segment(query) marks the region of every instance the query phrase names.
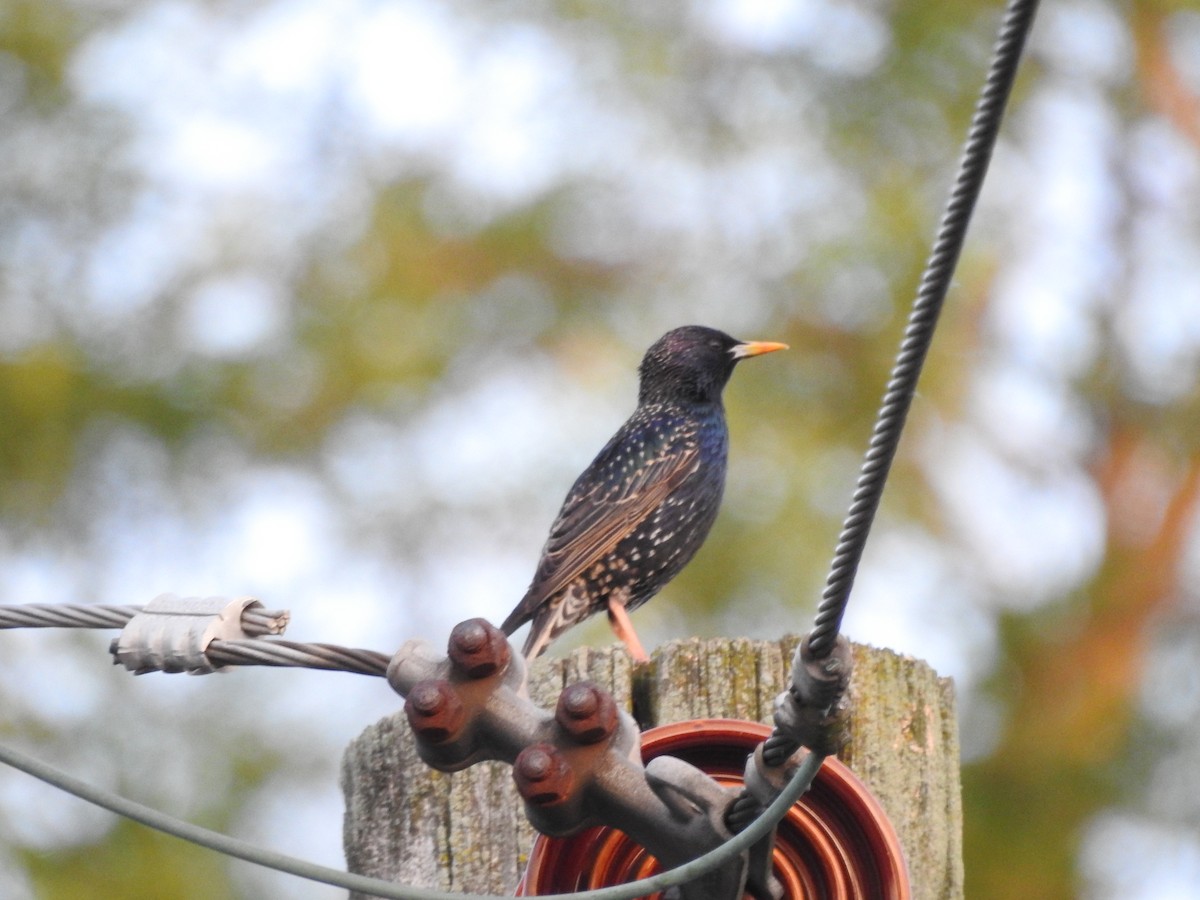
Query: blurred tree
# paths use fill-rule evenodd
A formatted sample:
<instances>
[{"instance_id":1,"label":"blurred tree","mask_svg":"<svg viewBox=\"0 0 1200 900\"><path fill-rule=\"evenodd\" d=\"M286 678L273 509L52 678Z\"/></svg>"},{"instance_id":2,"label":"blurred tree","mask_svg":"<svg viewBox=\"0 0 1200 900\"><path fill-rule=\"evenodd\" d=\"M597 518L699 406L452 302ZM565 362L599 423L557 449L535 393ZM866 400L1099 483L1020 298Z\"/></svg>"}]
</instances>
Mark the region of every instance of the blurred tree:
<instances>
[{"instance_id":1,"label":"blurred tree","mask_svg":"<svg viewBox=\"0 0 1200 900\"><path fill-rule=\"evenodd\" d=\"M807 626L994 36L999 3L501 2L0 2L0 502L0 600L144 602L158 592L256 594L293 612L295 636L386 649L415 634L437 639L468 614L501 618L520 594L565 487L633 405L638 356L664 329L692 321L794 345L787 359L731 384L732 467L724 514L697 561L638 620L650 641L690 633L774 634ZM1200 150L1200 18L1187 3L1074 1L1045 8L846 623L850 635L921 655L958 680L963 698L969 896L1158 896L1200 877L1200 793L1192 789L1200 690L1188 653L1197 646L1196 397ZM338 747L396 700L378 685L318 674L241 672L216 680L132 679L105 667L105 636L5 633L0 734L80 774L182 815L336 865ZM328 890L218 862L0 774L0 895L18 897L188 896L334 896ZM609 641L603 622L573 640Z\"/></svg>"}]
</instances>

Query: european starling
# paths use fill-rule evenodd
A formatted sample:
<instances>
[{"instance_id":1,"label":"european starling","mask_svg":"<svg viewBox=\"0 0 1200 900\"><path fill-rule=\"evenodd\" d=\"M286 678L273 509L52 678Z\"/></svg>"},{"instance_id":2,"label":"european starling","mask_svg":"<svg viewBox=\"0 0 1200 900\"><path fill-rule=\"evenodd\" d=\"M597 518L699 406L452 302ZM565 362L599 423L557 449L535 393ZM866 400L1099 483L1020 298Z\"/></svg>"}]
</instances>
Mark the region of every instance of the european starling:
<instances>
[{"instance_id":1,"label":"european starling","mask_svg":"<svg viewBox=\"0 0 1200 900\"><path fill-rule=\"evenodd\" d=\"M695 325L671 330L650 347L640 364L639 406L574 483L553 526L528 592L501 626L507 635L532 619L532 626L523 651L531 661L565 630L606 608L614 631L637 662L648 659L626 614L654 596L689 562L704 541L716 517L723 491L727 464L728 434L721 394L739 360L786 348L785 343L741 342L720 331Z\"/></svg>"}]
</instances>

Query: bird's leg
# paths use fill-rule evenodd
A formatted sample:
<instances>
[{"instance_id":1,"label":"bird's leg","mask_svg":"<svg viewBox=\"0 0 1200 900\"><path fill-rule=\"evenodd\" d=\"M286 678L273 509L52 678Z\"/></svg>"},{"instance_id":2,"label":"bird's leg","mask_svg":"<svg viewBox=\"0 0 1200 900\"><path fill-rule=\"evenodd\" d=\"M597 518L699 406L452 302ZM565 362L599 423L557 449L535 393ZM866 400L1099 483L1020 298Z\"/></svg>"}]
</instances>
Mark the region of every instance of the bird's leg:
<instances>
[{"instance_id":1,"label":"bird's leg","mask_svg":"<svg viewBox=\"0 0 1200 900\"><path fill-rule=\"evenodd\" d=\"M617 597L609 597L608 602L608 615L611 627L616 635L625 645L635 663L649 663L649 658L636 634L631 621L623 603Z\"/></svg>"}]
</instances>

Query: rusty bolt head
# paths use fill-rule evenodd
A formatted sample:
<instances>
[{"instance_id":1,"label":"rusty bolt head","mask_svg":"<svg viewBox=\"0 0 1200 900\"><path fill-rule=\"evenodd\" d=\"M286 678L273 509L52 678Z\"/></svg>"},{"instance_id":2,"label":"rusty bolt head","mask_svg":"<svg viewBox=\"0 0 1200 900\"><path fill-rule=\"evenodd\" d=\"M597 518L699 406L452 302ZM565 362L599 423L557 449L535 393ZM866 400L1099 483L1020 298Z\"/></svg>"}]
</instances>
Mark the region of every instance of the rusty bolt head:
<instances>
[{"instance_id":1,"label":"rusty bolt head","mask_svg":"<svg viewBox=\"0 0 1200 900\"><path fill-rule=\"evenodd\" d=\"M427 680L419 682L410 690L405 703L405 711L411 726L418 737L432 743L442 743L452 739L459 734L465 721L465 712L462 702L449 683L444 680Z\"/></svg>"},{"instance_id":2,"label":"rusty bolt head","mask_svg":"<svg viewBox=\"0 0 1200 900\"><path fill-rule=\"evenodd\" d=\"M617 728L619 716L612 696L593 683L584 681L568 686L560 695L554 716L560 727L569 734L574 741L581 744L593 744L609 738Z\"/></svg>"},{"instance_id":3,"label":"rusty bolt head","mask_svg":"<svg viewBox=\"0 0 1200 900\"><path fill-rule=\"evenodd\" d=\"M513 763L513 776L519 793L526 801L541 806L561 802L569 797L574 783L573 773L563 754L551 744L541 743L524 748Z\"/></svg>"},{"instance_id":4,"label":"rusty bolt head","mask_svg":"<svg viewBox=\"0 0 1200 900\"><path fill-rule=\"evenodd\" d=\"M467 676L474 679L487 677L506 667L510 659L511 653L506 637L501 631L482 618L473 618L460 623L451 631L448 648L448 655L457 668Z\"/></svg>"}]
</instances>

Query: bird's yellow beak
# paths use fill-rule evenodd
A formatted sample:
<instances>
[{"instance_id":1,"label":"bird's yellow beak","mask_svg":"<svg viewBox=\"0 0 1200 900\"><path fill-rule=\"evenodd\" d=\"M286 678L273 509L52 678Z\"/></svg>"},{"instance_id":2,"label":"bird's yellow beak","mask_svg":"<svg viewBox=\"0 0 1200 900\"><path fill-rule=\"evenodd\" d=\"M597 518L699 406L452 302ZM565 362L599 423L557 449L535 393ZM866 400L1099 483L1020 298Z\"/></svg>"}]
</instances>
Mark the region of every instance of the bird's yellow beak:
<instances>
[{"instance_id":1,"label":"bird's yellow beak","mask_svg":"<svg viewBox=\"0 0 1200 900\"><path fill-rule=\"evenodd\" d=\"M731 347L731 353L734 359L741 359L765 354L781 350L789 349L789 345L777 342L757 341L747 341Z\"/></svg>"}]
</instances>

